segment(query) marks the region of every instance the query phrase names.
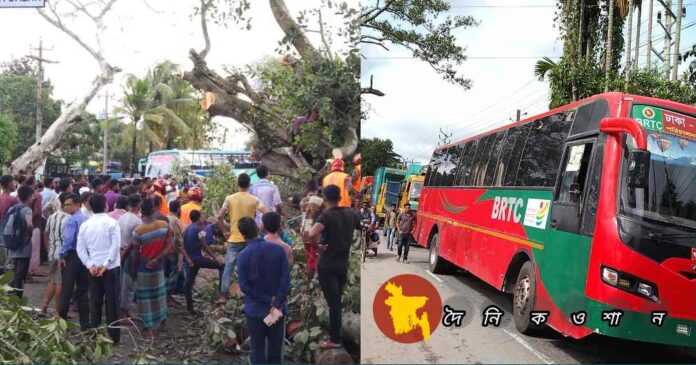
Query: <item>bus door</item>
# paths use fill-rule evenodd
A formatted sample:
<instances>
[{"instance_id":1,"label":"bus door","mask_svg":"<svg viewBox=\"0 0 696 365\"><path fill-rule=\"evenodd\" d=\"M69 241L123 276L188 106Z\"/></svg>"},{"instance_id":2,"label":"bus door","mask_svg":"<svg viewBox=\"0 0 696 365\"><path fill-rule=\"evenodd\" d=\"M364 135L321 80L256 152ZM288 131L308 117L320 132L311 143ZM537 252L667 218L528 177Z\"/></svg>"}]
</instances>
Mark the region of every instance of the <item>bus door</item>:
<instances>
[{"instance_id":1,"label":"bus door","mask_svg":"<svg viewBox=\"0 0 696 365\"><path fill-rule=\"evenodd\" d=\"M593 234L599 197L600 179L604 145L603 138L590 138L566 143L552 207L548 238L543 251L543 280L549 292L563 295L556 295L559 307L568 319L573 312L586 311L585 290ZM558 329L565 332L573 329ZM548 279L555 276L554 280Z\"/></svg>"}]
</instances>

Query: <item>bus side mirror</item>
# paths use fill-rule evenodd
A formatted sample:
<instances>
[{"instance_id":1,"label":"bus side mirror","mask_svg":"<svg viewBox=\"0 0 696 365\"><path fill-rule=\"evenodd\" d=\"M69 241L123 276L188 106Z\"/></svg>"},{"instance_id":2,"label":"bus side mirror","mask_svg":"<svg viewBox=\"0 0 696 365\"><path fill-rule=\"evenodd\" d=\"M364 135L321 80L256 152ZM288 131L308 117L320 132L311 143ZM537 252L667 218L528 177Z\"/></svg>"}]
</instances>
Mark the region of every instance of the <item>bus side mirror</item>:
<instances>
[{"instance_id":1,"label":"bus side mirror","mask_svg":"<svg viewBox=\"0 0 696 365\"><path fill-rule=\"evenodd\" d=\"M628 179L628 186L631 188L637 188L644 189L648 187L651 156L650 152L646 150L633 150L630 154L628 164L629 162Z\"/></svg>"}]
</instances>

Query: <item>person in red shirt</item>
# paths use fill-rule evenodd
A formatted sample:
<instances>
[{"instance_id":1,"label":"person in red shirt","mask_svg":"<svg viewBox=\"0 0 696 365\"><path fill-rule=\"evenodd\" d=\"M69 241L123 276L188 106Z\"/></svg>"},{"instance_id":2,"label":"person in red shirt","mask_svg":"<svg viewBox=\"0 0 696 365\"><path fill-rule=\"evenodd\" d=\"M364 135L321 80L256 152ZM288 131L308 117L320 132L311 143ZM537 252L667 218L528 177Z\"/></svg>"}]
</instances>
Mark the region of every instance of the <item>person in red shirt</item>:
<instances>
[{"instance_id":1,"label":"person in red shirt","mask_svg":"<svg viewBox=\"0 0 696 365\"><path fill-rule=\"evenodd\" d=\"M13 177L9 175L0 176L0 186L2 189L2 193L0 193L0 222L11 207L19 203L19 199L10 195L10 193L14 192L16 187L15 182ZM4 274L9 262L7 251L4 247L0 247L0 275Z\"/></svg>"},{"instance_id":2,"label":"person in red shirt","mask_svg":"<svg viewBox=\"0 0 696 365\"><path fill-rule=\"evenodd\" d=\"M9 195L16 190L15 182L13 177L9 175L5 175L0 178L0 186L2 189L2 193L0 193L0 221L10 208L14 205L19 203L19 198Z\"/></svg>"}]
</instances>

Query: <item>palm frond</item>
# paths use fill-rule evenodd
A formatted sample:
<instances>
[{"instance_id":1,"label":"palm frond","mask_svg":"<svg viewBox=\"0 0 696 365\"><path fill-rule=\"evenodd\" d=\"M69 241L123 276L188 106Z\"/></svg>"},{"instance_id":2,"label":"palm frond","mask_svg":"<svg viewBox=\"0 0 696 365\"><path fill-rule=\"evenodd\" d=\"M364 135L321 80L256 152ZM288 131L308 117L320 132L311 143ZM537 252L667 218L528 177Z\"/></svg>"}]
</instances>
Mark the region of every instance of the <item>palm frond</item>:
<instances>
[{"instance_id":1,"label":"palm frond","mask_svg":"<svg viewBox=\"0 0 696 365\"><path fill-rule=\"evenodd\" d=\"M544 57L535 64L534 75L537 76L539 81L543 81L547 75L549 76L558 68L558 64L548 57Z\"/></svg>"}]
</instances>

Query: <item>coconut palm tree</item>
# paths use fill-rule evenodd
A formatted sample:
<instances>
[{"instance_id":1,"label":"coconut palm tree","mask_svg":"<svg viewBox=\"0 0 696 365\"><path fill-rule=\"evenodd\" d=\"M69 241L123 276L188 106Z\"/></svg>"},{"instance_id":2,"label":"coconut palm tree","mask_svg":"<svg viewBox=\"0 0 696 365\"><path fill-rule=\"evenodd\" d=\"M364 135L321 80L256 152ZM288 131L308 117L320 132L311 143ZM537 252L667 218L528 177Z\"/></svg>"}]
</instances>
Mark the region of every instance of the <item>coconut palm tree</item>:
<instances>
[{"instance_id":1,"label":"coconut palm tree","mask_svg":"<svg viewBox=\"0 0 696 365\"><path fill-rule=\"evenodd\" d=\"M177 75L178 67L173 63L166 61L149 70L145 77L141 79L133 75L129 75L126 82L126 86L123 111L128 114L133 122L124 133L132 134L131 163L131 168L134 168L138 135L144 136L148 143L148 151L151 152L157 147L171 148L176 135L185 135L189 130L188 124L179 115L185 115L195 104L195 100L192 95L194 90L182 79Z\"/></svg>"}]
</instances>

